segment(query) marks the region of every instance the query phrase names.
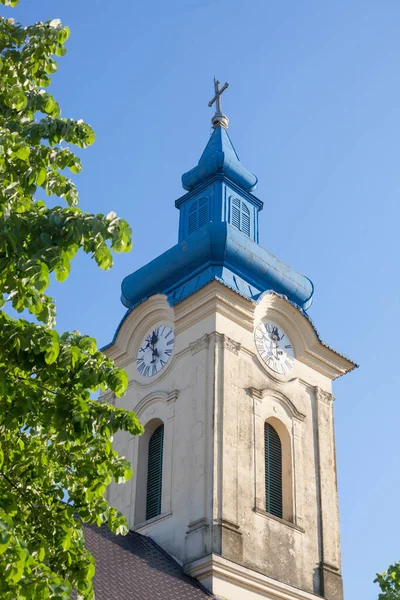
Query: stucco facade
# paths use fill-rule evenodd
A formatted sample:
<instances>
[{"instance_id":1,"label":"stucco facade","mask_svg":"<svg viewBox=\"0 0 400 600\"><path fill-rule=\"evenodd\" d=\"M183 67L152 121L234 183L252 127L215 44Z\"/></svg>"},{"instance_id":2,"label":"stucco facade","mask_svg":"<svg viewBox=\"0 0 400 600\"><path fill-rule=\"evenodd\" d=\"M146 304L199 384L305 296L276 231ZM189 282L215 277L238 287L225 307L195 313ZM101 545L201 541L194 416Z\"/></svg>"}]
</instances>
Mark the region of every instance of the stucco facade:
<instances>
[{"instance_id":1,"label":"stucco facade","mask_svg":"<svg viewBox=\"0 0 400 600\"><path fill-rule=\"evenodd\" d=\"M171 308L165 295L158 294L141 303L128 314L107 354L129 373L129 387L125 398L114 400L120 406L136 412L147 432L139 439L122 433L115 437L115 448L133 463L134 475L130 483L110 486L109 500L127 515L131 529L149 535L215 594L228 600L266 598L309 599L322 596L329 600L342 600L339 523L334 438L332 380L353 368L354 364L322 343L305 314L281 296L269 292L255 304L215 280ZM260 360L254 344L254 329L265 316L282 326L289 336L294 348L295 364L288 377L274 373ZM263 429L265 421L273 424L282 441L283 481L283 520L265 512L264 447ZM158 375L148 378L141 376L136 367L137 352L145 334L152 328L162 324L170 325L175 331L175 347L170 361ZM145 509L147 444L152 431L161 421L164 425L164 441L161 515L145 522Z\"/></svg>"}]
</instances>

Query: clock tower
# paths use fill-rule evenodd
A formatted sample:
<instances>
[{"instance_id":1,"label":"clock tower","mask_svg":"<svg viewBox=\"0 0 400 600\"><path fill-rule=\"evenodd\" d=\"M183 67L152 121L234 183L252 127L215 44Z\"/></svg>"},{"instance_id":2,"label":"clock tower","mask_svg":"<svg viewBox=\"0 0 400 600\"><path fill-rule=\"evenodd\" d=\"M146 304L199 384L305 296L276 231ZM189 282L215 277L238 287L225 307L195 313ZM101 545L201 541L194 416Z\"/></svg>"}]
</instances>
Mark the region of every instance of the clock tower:
<instances>
[{"instance_id":1,"label":"clock tower","mask_svg":"<svg viewBox=\"0 0 400 600\"><path fill-rule=\"evenodd\" d=\"M135 474L128 484L109 486L109 500L127 515L131 530L151 537L218 598L229 600L285 599L290 600L343 600L334 434L332 381L357 365L322 341L307 312L312 302L314 284L259 245L258 216L264 203L254 195L258 180L240 161L227 132L228 120L221 110L221 94L228 86L215 81L213 132L197 165L181 177L185 194L174 203L179 212L178 244L122 281L122 301L128 310L105 352L129 373L129 385L126 397L112 401L137 413L146 431L140 438L121 433L114 438L115 448L132 462Z\"/></svg>"}]
</instances>

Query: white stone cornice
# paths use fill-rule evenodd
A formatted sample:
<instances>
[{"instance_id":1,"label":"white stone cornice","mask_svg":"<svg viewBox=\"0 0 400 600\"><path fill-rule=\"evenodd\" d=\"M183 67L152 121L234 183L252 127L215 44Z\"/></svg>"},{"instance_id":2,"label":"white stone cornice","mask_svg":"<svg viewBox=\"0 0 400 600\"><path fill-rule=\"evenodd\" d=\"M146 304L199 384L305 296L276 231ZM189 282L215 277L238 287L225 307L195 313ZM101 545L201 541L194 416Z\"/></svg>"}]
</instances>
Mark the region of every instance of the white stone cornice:
<instances>
[{"instance_id":1,"label":"white stone cornice","mask_svg":"<svg viewBox=\"0 0 400 600\"><path fill-rule=\"evenodd\" d=\"M179 391L177 390L173 390L173 391L167 394L167 399L166 397L167 403L170 403L175 402L178 397L179 393Z\"/></svg>"},{"instance_id":2,"label":"white stone cornice","mask_svg":"<svg viewBox=\"0 0 400 600\"><path fill-rule=\"evenodd\" d=\"M241 600L245 598L249 600L263 600L267 598L271 600L319 600L320 596L294 587L235 563L215 554L211 554L184 566L185 572L199 580L216 596L229 600Z\"/></svg>"},{"instance_id":3,"label":"white stone cornice","mask_svg":"<svg viewBox=\"0 0 400 600\"><path fill-rule=\"evenodd\" d=\"M330 393L324 390L317 386L316 385L314 389L315 391L316 397L318 401L322 402L327 405L330 406L332 405L335 399L335 397Z\"/></svg>"},{"instance_id":4,"label":"white stone cornice","mask_svg":"<svg viewBox=\"0 0 400 600\"><path fill-rule=\"evenodd\" d=\"M232 339L225 335L221 335L221 336L223 343L223 347L231 352L237 356L241 348L241 344Z\"/></svg>"},{"instance_id":5,"label":"white stone cornice","mask_svg":"<svg viewBox=\"0 0 400 600\"><path fill-rule=\"evenodd\" d=\"M225 348L234 354L238 356L240 349L243 345L238 342L236 342L230 338L228 336L224 335L224 348Z\"/></svg>"},{"instance_id":6,"label":"white stone cornice","mask_svg":"<svg viewBox=\"0 0 400 600\"><path fill-rule=\"evenodd\" d=\"M200 338L194 342L189 345L191 353L193 355L209 347L210 337L207 333Z\"/></svg>"}]
</instances>

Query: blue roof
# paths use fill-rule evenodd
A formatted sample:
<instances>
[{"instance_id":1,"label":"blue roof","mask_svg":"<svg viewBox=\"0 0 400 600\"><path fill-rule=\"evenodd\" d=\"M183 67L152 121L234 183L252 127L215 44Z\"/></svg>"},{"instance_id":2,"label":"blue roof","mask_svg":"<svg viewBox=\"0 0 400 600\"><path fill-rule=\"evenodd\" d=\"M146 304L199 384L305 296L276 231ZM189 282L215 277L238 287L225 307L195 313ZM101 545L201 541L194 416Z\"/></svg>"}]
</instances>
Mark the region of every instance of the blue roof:
<instances>
[{"instance_id":1,"label":"blue roof","mask_svg":"<svg viewBox=\"0 0 400 600\"><path fill-rule=\"evenodd\" d=\"M186 173L182 176L182 185L185 190L191 191L214 175L223 173L229 179L246 191L250 192L256 189L258 181L257 177L245 168L240 161L227 132L223 127L220 126L215 128L201 157L197 166Z\"/></svg>"},{"instance_id":2,"label":"blue roof","mask_svg":"<svg viewBox=\"0 0 400 600\"><path fill-rule=\"evenodd\" d=\"M179 242L160 256L125 278L122 283L122 304L131 309L154 294L165 294L171 306L180 302L212 281L217 280L251 301L257 301L265 291L273 291L284 296L303 311L310 307L314 290L312 282L305 276L298 273L258 244L258 212L263 204L250 193L257 185L257 177L248 171L241 163L226 130L220 126L216 126L199 161L198 165L182 176L183 187L189 192L176 203L181 212L181 224L185 225L179 236ZM200 199L196 205L196 193Z\"/></svg>"},{"instance_id":3,"label":"blue roof","mask_svg":"<svg viewBox=\"0 0 400 600\"><path fill-rule=\"evenodd\" d=\"M177 304L213 280L218 280L250 300L256 300L268 289L284 295L297 306L305 311L312 303L313 285L311 281L278 259L247 236L226 222L210 222L190 236L190 244L185 240L170 249L134 273L126 277L122 283L122 303L128 308L132 308L147 298L158 293L166 294L171 305Z\"/></svg>"}]
</instances>

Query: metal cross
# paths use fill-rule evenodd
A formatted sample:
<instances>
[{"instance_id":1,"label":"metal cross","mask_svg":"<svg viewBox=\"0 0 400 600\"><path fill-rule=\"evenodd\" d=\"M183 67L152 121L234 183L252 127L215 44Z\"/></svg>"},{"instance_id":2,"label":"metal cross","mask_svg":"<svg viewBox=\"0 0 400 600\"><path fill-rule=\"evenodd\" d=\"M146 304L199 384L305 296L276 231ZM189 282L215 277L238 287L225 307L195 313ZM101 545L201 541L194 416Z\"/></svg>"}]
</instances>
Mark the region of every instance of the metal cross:
<instances>
[{"instance_id":1,"label":"metal cross","mask_svg":"<svg viewBox=\"0 0 400 600\"><path fill-rule=\"evenodd\" d=\"M229 84L229 83L226 82L221 89L219 88L220 84L220 82L214 78L214 81L215 95L212 100L207 104L211 108L215 101L216 103L216 114L222 115L221 106L221 102L220 97L224 91L228 88Z\"/></svg>"}]
</instances>

